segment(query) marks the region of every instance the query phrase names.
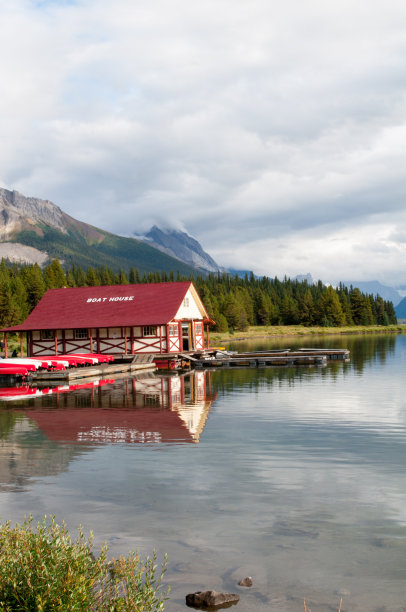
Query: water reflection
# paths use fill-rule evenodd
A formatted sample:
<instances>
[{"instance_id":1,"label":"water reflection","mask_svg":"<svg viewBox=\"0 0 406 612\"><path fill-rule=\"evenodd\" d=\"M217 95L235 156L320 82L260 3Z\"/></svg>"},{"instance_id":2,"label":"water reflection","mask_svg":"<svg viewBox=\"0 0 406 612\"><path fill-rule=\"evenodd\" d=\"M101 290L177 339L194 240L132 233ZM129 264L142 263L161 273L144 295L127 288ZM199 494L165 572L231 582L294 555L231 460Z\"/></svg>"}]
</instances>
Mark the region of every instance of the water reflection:
<instances>
[{"instance_id":1,"label":"water reflection","mask_svg":"<svg viewBox=\"0 0 406 612\"><path fill-rule=\"evenodd\" d=\"M185 593L205 589L233 592L240 577L253 575L255 588L244 591L239 606L246 612L295 612L303 608L304 596L314 612L336 609L342 594L344 598L343 609L361 612L368 610L403 611L406 574L406 486L404 467L406 443L406 413L404 373L406 357L406 336L357 337L321 339L331 346L347 346L352 350L350 364L332 362L325 368L258 368L197 372L187 376L150 376L143 379L124 379L88 388L48 390L42 397L6 402L0 412L0 508L2 517L20 521L26 513L33 512L37 521L45 512L66 520L71 529L80 523L108 543L114 556L138 548L146 555L154 548L169 555L169 567L166 578L173 588L166 612L175 612L185 607ZM149 439L147 434L160 434L159 440Z\"/></svg>"},{"instance_id":2,"label":"water reflection","mask_svg":"<svg viewBox=\"0 0 406 612\"><path fill-rule=\"evenodd\" d=\"M198 443L214 397L209 386L210 375L205 372L194 372L179 376L160 376L153 374L138 378L115 380L103 380L43 389L24 387L0 390L0 399L8 399L8 406L19 404L18 414L0 412L4 425L1 436L3 440L9 438L18 421L20 431L31 431L33 423L50 441L91 444L130 443L152 444L161 443ZM28 423L20 417L24 414L28 419Z\"/></svg>"},{"instance_id":3,"label":"water reflection","mask_svg":"<svg viewBox=\"0 0 406 612\"><path fill-rule=\"evenodd\" d=\"M0 490L23 490L34 477L55 475L67 470L71 461L96 445L119 444L173 444L198 443L215 396L210 390L210 375L203 372L194 372L183 376L162 376L152 375L139 378L90 382L42 389L25 386L0 389L0 398L8 401L0 403Z\"/></svg>"},{"instance_id":4,"label":"water reflection","mask_svg":"<svg viewBox=\"0 0 406 612\"><path fill-rule=\"evenodd\" d=\"M298 336L275 338L267 338L244 341L237 341L231 342L227 345L227 349L242 352L256 350L260 351L281 348L295 350L301 348L332 348L349 349L351 358L349 363L344 364L344 369L351 370L361 373L368 364L375 363L385 364L388 357L394 354L398 335L385 333L379 334L355 334L320 336ZM335 372L339 368L332 368L330 364L325 376Z\"/></svg>"}]
</instances>

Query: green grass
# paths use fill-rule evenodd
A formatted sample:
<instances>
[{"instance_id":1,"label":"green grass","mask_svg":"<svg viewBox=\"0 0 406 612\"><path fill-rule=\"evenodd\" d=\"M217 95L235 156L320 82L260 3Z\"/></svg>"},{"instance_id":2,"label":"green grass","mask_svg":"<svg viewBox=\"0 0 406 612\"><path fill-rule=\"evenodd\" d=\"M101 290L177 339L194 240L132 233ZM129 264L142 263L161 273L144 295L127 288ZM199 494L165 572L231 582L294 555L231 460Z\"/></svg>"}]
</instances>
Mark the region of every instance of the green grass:
<instances>
[{"instance_id":1,"label":"green grass","mask_svg":"<svg viewBox=\"0 0 406 612\"><path fill-rule=\"evenodd\" d=\"M406 333L406 325L402 324L382 326L377 325L369 326L326 327L319 326L315 327L307 327L298 325L276 326L250 326L246 331L236 331L233 333L225 332L227 333L211 332L210 337L210 344L213 346L221 343L239 340L245 340L295 336L300 336L304 337L308 336L325 335L367 334L374 333Z\"/></svg>"},{"instance_id":2,"label":"green grass","mask_svg":"<svg viewBox=\"0 0 406 612\"><path fill-rule=\"evenodd\" d=\"M0 609L5 612L14 611L31 611L46 612L51 611L116 612L120 611L153 612L164 610L164 603L168 598L168 591L162 590L162 579L166 569L166 558L158 570L155 551L151 558L141 559L137 553L131 552L128 556L107 561L107 546L103 545L97 558L92 554L92 534L86 539L80 527L76 540L72 540L65 524L57 525L53 517L46 517L34 527L31 516L15 528L8 522L0 526Z\"/></svg>"}]
</instances>

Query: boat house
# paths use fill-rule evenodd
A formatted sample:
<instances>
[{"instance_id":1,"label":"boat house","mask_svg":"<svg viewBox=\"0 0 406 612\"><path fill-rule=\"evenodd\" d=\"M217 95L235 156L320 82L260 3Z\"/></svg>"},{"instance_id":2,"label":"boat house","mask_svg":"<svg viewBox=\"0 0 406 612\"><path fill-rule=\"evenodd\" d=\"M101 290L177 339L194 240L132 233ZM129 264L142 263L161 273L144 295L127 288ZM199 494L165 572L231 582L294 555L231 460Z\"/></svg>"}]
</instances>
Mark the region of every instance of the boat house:
<instances>
[{"instance_id":1,"label":"boat house","mask_svg":"<svg viewBox=\"0 0 406 612\"><path fill-rule=\"evenodd\" d=\"M6 344L7 333L27 333L27 353L31 356L77 353L106 353L120 355L145 353L154 354L170 354L203 350L209 346L209 326L212 322L192 282L168 282L160 283L53 289L48 291L24 322L18 325L3 329Z\"/></svg>"}]
</instances>

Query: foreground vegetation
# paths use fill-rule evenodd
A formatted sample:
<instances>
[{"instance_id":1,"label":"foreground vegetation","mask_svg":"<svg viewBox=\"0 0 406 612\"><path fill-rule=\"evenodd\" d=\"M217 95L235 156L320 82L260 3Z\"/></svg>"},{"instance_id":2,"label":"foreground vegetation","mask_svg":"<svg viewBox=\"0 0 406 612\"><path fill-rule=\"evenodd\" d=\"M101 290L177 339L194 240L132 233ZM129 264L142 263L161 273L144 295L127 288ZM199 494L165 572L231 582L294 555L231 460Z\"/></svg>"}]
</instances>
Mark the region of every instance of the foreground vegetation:
<instances>
[{"instance_id":1,"label":"foreground vegetation","mask_svg":"<svg viewBox=\"0 0 406 612\"><path fill-rule=\"evenodd\" d=\"M111 561L107 560L107 545L103 546L97 559L92 552L92 536L87 540L79 527L77 540L72 540L65 525L57 525L54 518L49 519L45 516L42 522L33 527L31 517L13 528L8 522L0 526L0 609L4 611L81 611L114 612L118 611L153 612L164 610L164 602L168 599L167 593L162 590L162 580L166 567L166 559L157 573L156 554L144 561L135 553Z\"/></svg>"},{"instance_id":2,"label":"foreground vegetation","mask_svg":"<svg viewBox=\"0 0 406 612\"><path fill-rule=\"evenodd\" d=\"M193 280L210 316L215 322L215 331L222 332L245 331L251 326L261 326L300 325L305 327L318 326L325 328L333 327L378 325L382 326L397 325L393 304L377 296L362 294L358 288L339 286L335 288L325 285L320 281L316 284L309 284L305 281L264 277L259 279L252 274L242 278L225 274L212 274L206 277L199 276L187 278L175 273L158 272L141 275L138 270L130 269L127 275L123 270L116 272L104 266L97 269L90 267L85 270L78 265L64 271L59 261L55 260L42 270L37 264L24 266L9 265L3 259L0 265L0 327L11 326L22 322L36 305L47 289L57 288L136 283L164 282L176 280Z\"/></svg>"}]
</instances>

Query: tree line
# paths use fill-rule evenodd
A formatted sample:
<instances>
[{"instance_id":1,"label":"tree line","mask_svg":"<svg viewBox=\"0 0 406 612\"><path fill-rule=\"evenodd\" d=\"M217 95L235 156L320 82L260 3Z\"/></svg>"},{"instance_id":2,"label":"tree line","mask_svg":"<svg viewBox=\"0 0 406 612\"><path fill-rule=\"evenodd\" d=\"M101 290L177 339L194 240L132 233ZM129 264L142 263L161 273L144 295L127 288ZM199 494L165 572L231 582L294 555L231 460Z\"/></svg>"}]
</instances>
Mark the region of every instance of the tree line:
<instances>
[{"instance_id":1,"label":"tree line","mask_svg":"<svg viewBox=\"0 0 406 612\"><path fill-rule=\"evenodd\" d=\"M316 284L309 284L306 280L302 281L264 277L258 278L252 273L242 278L224 273L212 274L207 276L185 277L178 273L154 272L140 274L137 269L132 268L127 272L120 270L116 272L104 265L98 268L74 266L64 270L57 258L41 269L38 264L28 265L10 264L3 259L0 264L0 327L6 327L20 323L26 318L47 290L53 288L145 283L192 280L210 316L216 323L214 330L221 331L243 330L252 325L282 325L327 326L388 325L397 323L393 303L376 296L365 294L355 287L346 287L341 284L337 287L326 286L320 281Z\"/></svg>"}]
</instances>

